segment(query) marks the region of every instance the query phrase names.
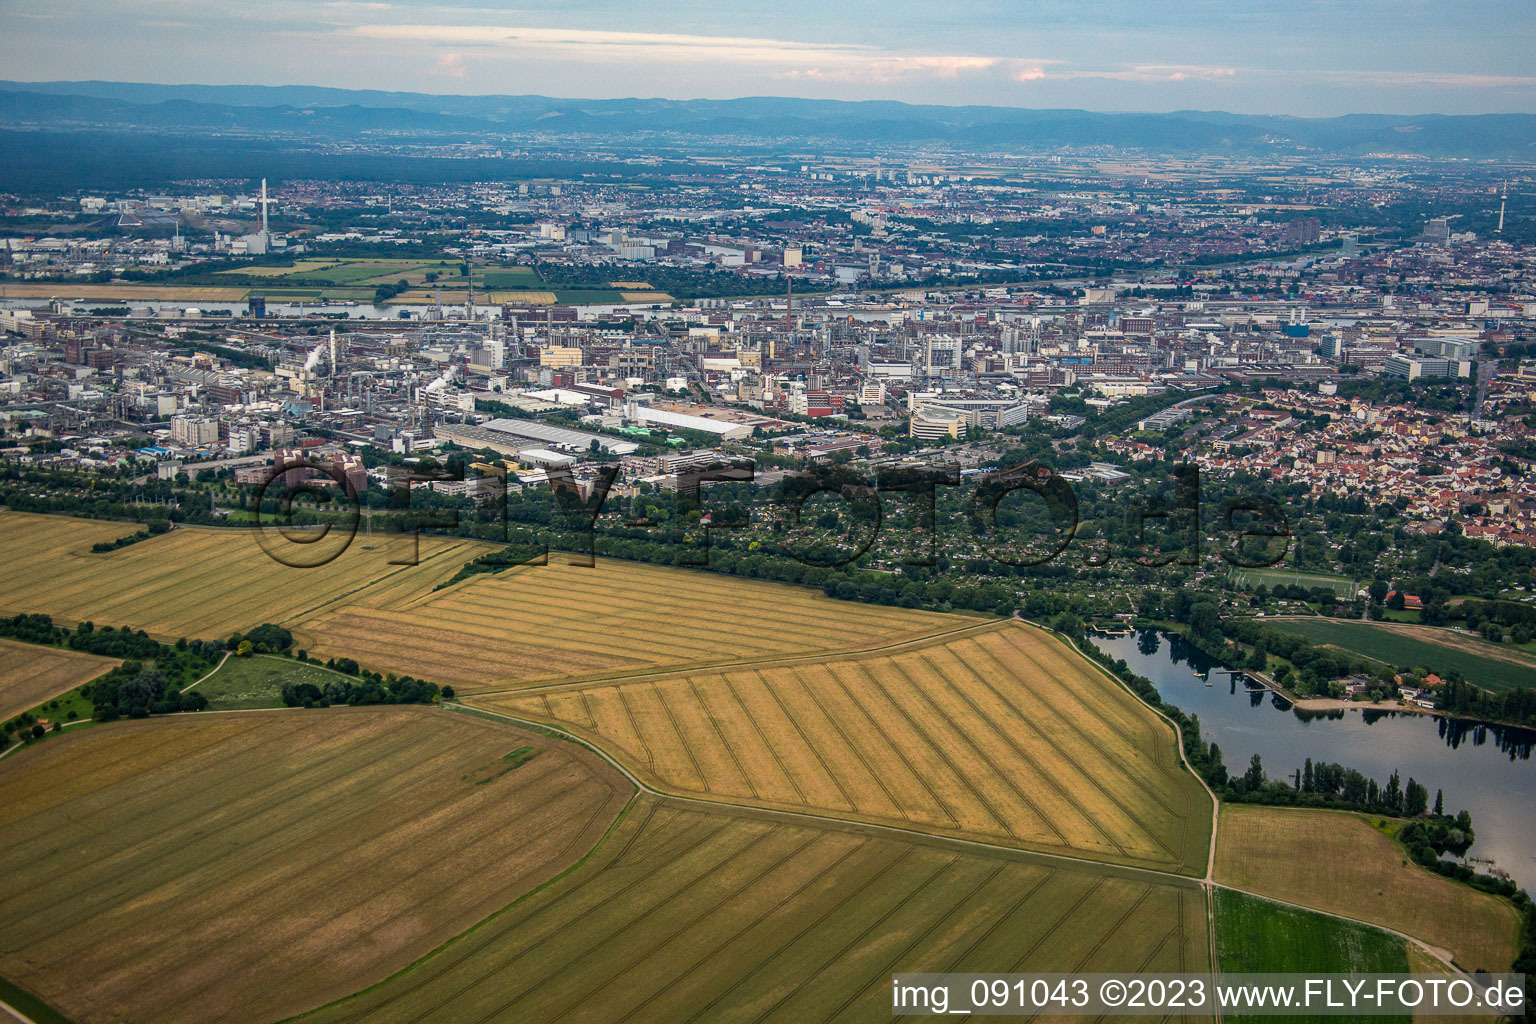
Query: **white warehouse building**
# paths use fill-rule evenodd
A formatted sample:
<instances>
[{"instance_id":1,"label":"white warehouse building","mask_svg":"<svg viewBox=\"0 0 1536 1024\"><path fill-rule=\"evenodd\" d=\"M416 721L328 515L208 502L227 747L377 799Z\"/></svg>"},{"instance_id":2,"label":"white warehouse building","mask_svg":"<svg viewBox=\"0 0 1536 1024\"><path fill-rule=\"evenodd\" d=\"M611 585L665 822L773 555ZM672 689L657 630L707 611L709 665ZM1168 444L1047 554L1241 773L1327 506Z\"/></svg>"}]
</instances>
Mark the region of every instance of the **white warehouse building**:
<instances>
[{"instance_id":1,"label":"white warehouse building","mask_svg":"<svg viewBox=\"0 0 1536 1024\"><path fill-rule=\"evenodd\" d=\"M652 407L635 403L626 408L626 418L643 425L655 425L710 433L725 439L737 439L751 436L752 428L743 424L716 420Z\"/></svg>"}]
</instances>

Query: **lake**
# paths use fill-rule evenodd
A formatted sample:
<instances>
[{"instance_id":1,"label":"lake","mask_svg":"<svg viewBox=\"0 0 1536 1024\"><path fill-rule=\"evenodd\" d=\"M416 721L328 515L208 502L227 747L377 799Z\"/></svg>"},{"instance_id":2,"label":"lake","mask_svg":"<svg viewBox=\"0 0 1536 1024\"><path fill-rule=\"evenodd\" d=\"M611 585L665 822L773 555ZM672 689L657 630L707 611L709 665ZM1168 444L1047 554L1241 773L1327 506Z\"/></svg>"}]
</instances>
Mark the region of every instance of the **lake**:
<instances>
[{"instance_id":1,"label":"lake","mask_svg":"<svg viewBox=\"0 0 1536 1024\"><path fill-rule=\"evenodd\" d=\"M1405 786L1410 775L1426 786L1431 794L1443 789L1446 812L1470 811L1477 838L1467 857L1490 859L1529 891L1536 891L1536 763L1532 760L1536 731L1401 712L1347 710L1320 713L1295 711L1285 699L1265 689L1252 690L1223 672L1217 662L1175 635L1145 631L1119 637L1090 635L1091 642L1155 684L1164 700L1199 718L1203 737L1220 745L1224 763L1234 775L1245 771L1252 755L1258 753L1270 778L1288 778L1308 759L1338 763L1356 769L1384 785L1393 770L1399 771Z\"/></svg>"}]
</instances>

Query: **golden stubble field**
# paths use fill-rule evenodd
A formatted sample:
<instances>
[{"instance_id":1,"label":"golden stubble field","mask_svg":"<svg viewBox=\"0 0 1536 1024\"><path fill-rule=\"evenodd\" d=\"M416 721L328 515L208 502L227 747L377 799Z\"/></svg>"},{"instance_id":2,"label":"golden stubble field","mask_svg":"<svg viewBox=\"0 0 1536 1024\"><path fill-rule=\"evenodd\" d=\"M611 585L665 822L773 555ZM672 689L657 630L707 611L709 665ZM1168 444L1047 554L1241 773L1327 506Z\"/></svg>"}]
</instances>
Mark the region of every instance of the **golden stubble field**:
<instances>
[{"instance_id":1,"label":"golden stubble field","mask_svg":"<svg viewBox=\"0 0 1536 1024\"><path fill-rule=\"evenodd\" d=\"M304 619L294 630L298 644L319 657L352 656L375 668L424 677L471 692L577 677L626 675L653 670L872 648L962 628L977 621L960 616L835 601L807 588L603 559L592 566L576 566L552 557L551 563L471 578L450 588L413 597L403 590L366 608L351 600Z\"/></svg>"},{"instance_id":2,"label":"golden stubble field","mask_svg":"<svg viewBox=\"0 0 1536 1024\"><path fill-rule=\"evenodd\" d=\"M415 595L452 576L463 563L491 549L493 545L451 538L421 537L418 566L391 565L389 560L410 557L411 539L395 535L357 536L339 558L318 568L294 568L274 560L247 530L183 527L111 552L91 553L92 543L138 532L136 524L102 522L6 511L0 517L7 571L0 578L0 613L40 612L67 624L86 619L101 625L130 625L160 637L219 639L267 622L280 623L324 610L342 598L354 605L397 600L404 594ZM367 651L349 652L362 660Z\"/></svg>"},{"instance_id":3,"label":"golden stubble field","mask_svg":"<svg viewBox=\"0 0 1536 1024\"><path fill-rule=\"evenodd\" d=\"M465 714L420 707L188 715L87 728L0 762L0 974L79 1022L274 1020L353 993L388 976L573 864L595 845L633 793L629 783L591 753ZM503 756L526 746L537 751L530 761L511 768Z\"/></svg>"},{"instance_id":4,"label":"golden stubble field","mask_svg":"<svg viewBox=\"0 0 1536 1024\"><path fill-rule=\"evenodd\" d=\"M0 284L0 298L54 298L93 300L117 300L133 302L168 301L223 303L243 301L249 289L243 286L192 286L95 284L69 282L65 283L12 283Z\"/></svg>"},{"instance_id":5,"label":"golden stubble field","mask_svg":"<svg viewBox=\"0 0 1536 1024\"><path fill-rule=\"evenodd\" d=\"M1137 877L1109 868L1031 862L1023 855L958 849L843 827L785 821L760 812L691 806L642 796L612 834L583 865L378 988L304 1018L317 1024L360 1022L476 1021L493 1024L551 1021L782 1022L891 1020L890 977L897 971L1205 971L1208 966L1205 899L1198 885Z\"/></svg>"},{"instance_id":6,"label":"golden stubble field","mask_svg":"<svg viewBox=\"0 0 1536 1024\"><path fill-rule=\"evenodd\" d=\"M8 719L70 690L120 664L117 660L71 651L0 639L0 720Z\"/></svg>"},{"instance_id":7,"label":"golden stubble field","mask_svg":"<svg viewBox=\"0 0 1536 1024\"><path fill-rule=\"evenodd\" d=\"M1173 729L1107 676L1052 637L1020 622L1003 622L882 652L762 663L735 668L558 686L472 697L470 702L521 718L555 725L610 750L650 785L661 791L888 824L928 832L1185 873L1204 873L1210 832L1211 798L1181 762Z\"/></svg>"},{"instance_id":8,"label":"golden stubble field","mask_svg":"<svg viewBox=\"0 0 1536 1024\"><path fill-rule=\"evenodd\" d=\"M1466 970L1506 971L1517 948L1519 917L1511 903L1434 874L1410 861L1405 852L1361 815L1324 810L1227 804L1221 811L1214 877L1223 884L1400 931L1453 953L1457 964Z\"/></svg>"}]
</instances>

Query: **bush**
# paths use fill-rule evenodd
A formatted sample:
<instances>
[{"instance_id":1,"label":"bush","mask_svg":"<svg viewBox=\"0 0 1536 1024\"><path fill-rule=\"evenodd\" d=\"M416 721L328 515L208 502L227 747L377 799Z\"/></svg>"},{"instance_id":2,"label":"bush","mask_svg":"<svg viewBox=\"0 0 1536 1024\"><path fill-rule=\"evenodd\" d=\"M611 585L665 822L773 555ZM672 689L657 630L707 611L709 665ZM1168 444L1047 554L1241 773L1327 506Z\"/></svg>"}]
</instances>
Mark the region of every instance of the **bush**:
<instances>
[{"instance_id":1,"label":"bush","mask_svg":"<svg viewBox=\"0 0 1536 1024\"><path fill-rule=\"evenodd\" d=\"M293 639L291 632L282 627L268 623L257 627L244 635L244 640L252 644L256 653L283 653L292 647Z\"/></svg>"}]
</instances>

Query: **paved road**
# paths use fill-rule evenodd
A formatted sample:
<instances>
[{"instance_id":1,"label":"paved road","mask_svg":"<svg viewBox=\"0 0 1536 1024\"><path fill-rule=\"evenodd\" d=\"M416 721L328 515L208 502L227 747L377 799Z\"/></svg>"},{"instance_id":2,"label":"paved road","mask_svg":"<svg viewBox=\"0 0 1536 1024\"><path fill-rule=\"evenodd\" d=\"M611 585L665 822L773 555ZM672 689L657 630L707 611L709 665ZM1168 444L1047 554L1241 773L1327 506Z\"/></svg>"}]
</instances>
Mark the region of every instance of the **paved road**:
<instances>
[{"instance_id":1,"label":"paved road","mask_svg":"<svg viewBox=\"0 0 1536 1024\"><path fill-rule=\"evenodd\" d=\"M6 1003L0 1000L0 1024L36 1024L31 1019Z\"/></svg>"},{"instance_id":2,"label":"paved road","mask_svg":"<svg viewBox=\"0 0 1536 1024\"><path fill-rule=\"evenodd\" d=\"M1479 364L1478 384L1472 414L1472 419L1481 419L1483 408L1489 383L1498 370L1499 363L1497 359L1488 359Z\"/></svg>"}]
</instances>

